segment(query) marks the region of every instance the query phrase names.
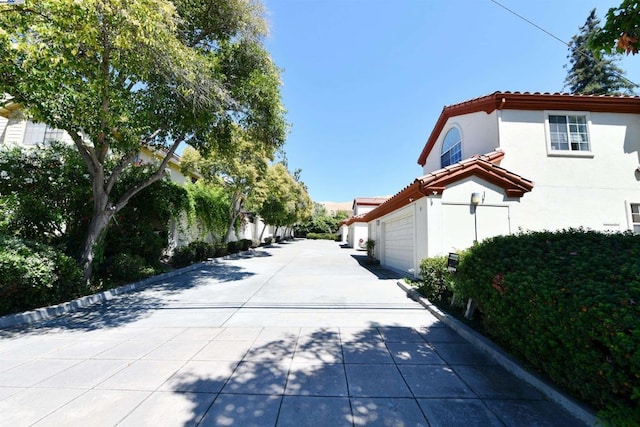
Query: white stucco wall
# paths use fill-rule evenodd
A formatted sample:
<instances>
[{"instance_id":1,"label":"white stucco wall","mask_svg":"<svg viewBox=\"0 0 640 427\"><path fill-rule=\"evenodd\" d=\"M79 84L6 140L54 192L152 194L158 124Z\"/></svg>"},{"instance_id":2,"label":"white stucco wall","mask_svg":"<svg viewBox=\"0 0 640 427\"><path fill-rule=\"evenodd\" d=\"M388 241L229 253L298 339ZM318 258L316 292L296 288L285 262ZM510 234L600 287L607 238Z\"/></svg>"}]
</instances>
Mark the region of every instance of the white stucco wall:
<instances>
[{"instance_id":1,"label":"white stucco wall","mask_svg":"<svg viewBox=\"0 0 640 427\"><path fill-rule=\"evenodd\" d=\"M596 230L626 230L632 228L628 221L628 203L640 203L640 174L637 170L640 160L640 115L630 114L590 113L589 133L591 152L586 156L557 155L547 149L547 136L544 111L523 111L503 110L499 118L501 147L506 154L500 165L535 182L534 190L523 197L521 205L512 211L512 224L517 228L533 230L556 229L580 226Z\"/></svg>"},{"instance_id":2,"label":"white stucco wall","mask_svg":"<svg viewBox=\"0 0 640 427\"><path fill-rule=\"evenodd\" d=\"M436 170L441 169L440 158L443 140L449 130L455 126L460 130L462 142L462 159L463 159L479 154L485 154L494 150L498 145L498 119L497 110L489 114L483 112L479 112L450 118L444 127L423 168L423 173L427 174Z\"/></svg>"},{"instance_id":3,"label":"white stucco wall","mask_svg":"<svg viewBox=\"0 0 640 427\"><path fill-rule=\"evenodd\" d=\"M355 222L349 225L348 232L348 245L355 249L362 250L366 250L366 248L361 248L359 244L361 238L365 243L369 237L367 223L361 222Z\"/></svg>"}]
</instances>

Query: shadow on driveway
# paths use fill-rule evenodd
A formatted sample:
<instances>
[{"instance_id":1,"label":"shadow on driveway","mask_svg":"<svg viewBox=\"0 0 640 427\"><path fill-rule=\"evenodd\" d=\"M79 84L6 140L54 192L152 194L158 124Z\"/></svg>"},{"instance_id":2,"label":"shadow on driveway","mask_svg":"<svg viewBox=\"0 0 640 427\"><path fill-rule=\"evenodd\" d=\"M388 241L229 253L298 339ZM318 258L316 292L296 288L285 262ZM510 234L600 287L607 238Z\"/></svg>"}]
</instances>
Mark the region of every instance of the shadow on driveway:
<instances>
[{"instance_id":1,"label":"shadow on driveway","mask_svg":"<svg viewBox=\"0 0 640 427\"><path fill-rule=\"evenodd\" d=\"M96 303L59 316L52 319L25 325L19 325L9 328L0 330L0 338L7 338L17 335L49 333L52 329L59 330L69 330L88 331L105 328L116 328L137 321L150 315L153 311L168 306L170 301L167 297L187 290L205 286L214 286L218 283L225 283L243 280L256 274L237 266L221 264L208 264L196 269L168 279L141 287L131 292L126 292L107 301Z\"/></svg>"},{"instance_id":2,"label":"shadow on driveway","mask_svg":"<svg viewBox=\"0 0 640 427\"><path fill-rule=\"evenodd\" d=\"M353 255L352 253L351 257L357 261L361 267L365 268L377 277L382 280L391 279L401 279L407 276L396 271L388 269L377 264L373 264L366 255Z\"/></svg>"}]
</instances>

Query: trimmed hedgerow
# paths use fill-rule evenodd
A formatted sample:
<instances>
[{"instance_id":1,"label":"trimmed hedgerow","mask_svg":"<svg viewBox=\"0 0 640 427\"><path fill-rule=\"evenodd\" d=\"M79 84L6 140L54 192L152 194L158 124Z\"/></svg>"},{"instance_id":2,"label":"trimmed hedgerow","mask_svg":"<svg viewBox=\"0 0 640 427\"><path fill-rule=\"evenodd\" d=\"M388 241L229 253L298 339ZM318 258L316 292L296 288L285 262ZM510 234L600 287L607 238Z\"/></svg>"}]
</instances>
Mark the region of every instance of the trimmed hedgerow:
<instances>
[{"instance_id":1,"label":"trimmed hedgerow","mask_svg":"<svg viewBox=\"0 0 640 427\"><path fill-rule=\"evenodd\" d=\"M316 240L332 240L334 241L338 239L338 238L337 234L331 233L307 233L306 237L307 239Z\"/></svg>"},{"instance_id":2,"label":"trimmed hedgerow","mask_svg":"<svg viewBox=\"0 0 640 427\"><path fill-rule=\"evenodd\" d=\"M640 423L640 351L640 236L629 234L606 234L575 229L556 232L539 232L491 238L470 249L458 268L455 286L465 295L474 299L481 313L481 321L485 332L515 355L551 378L555 383L603 411L610 422Z\"/></svg>"},{"instance_id":3,"label":"trimmed hedgerow","mask_svg":"<svg viewBox=\"0 0 640 427\"><path fill-rule=\"evenodd\" d=\"M7 236L0 235L0 315L7 314L50 305L66 301L81 295L82 287L82 272L74 260L61 252L47 245Z\"/></svg>"}]
</instances>

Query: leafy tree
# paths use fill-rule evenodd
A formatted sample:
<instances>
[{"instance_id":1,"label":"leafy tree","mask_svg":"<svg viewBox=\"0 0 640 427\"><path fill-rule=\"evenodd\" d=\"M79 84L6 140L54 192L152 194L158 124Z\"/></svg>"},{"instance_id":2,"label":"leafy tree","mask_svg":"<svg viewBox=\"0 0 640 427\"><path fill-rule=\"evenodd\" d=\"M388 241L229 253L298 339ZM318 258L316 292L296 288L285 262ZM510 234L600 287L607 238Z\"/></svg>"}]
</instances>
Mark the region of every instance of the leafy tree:
<instances>
[{"instance_id":1,"label":"leafy tree","mask_svg":"<svg viewBox=\"0 0 640 427\"><path fill-rule=\"evenodd\" d=\"M571 65L565 80L565 86L568 86L571 93L584 94L605 95L618 94L622 92L632 93L635 86L628 80L623 77L624 71L615 65L614 60L595 56L586 48L589 38L599 30L599 21L593 8L580 30L579 34L573 36L569 44L570 54L567 56Z\"/></svg>"},{"instance_id":2,"label":"leafy tree","mask_svg":"<svg viewBox=\"0 0 640 427\"><path fill-rule=\"evenodd\" d=\"M273 157L273 148L256 141L251 141L246 133L240 129L233 131L234 144L222 150L211 150L203 157L195 150L186 148L181 161L184 170L195 169L204 176L205 180L225 189L229 196L229 207L228 224L223 243L228 243L235 232L235 226L247 199L257 184L265 175L268 167L268 163Z\"/></svg>"},{"instance_id":3,"label":"leafy tree","mask_svg":"<svg viewBox=\"0 0 640 427\"><path fill-rule=\"evenodd\" d=\"M231 144L231 130L236 126L244 128L253 139L274 147L282 146L285 133L284 114L279 95L279 73L263 47L262 40L266 30L260 5L250 0L82 0L38 0L25 5L0 6L0 93L9 94L0 104L18 103L29 118L66 131L70 135L84 162L91 180L92 213L79 257L86 282L90 279L95 245L104 234L110 221L138 193L164 176L168 162L180 144L187 143L200 149ZM125 169L129 167L142 146L156 146L165 156L151 176L115 197L113 190ZM109 156L114 158L113 167L109 167Z\"/></svg>"},{"instance_id":4,"label":"leafy tree","mask_svg":"<svg viewBox=\"0 0 640 427\"><path fill-rule=\"evenodd\" d=\"M271 224L277 227L293 225L310 217L312 210L312 202L303 183L297 182L282 163L278 163L269 167L265 179L259 183L251 200L251 206L264 220L265 224ZM264 228L261 237L264 232Z\"/></svg>"},{"instance_id":5,"label":"leafy tree","mask_svg":"<svg viewBox=\"0 0 640 427\"><path fill-rule=\"evenodd\" d=\"M341 211L336 212L335 215L329 215L324 206L314 201L313 206L313 211L309 219L297 225L295 231L296 231L296 235L305 236L309 233L330 233L328 234L336 233L338 229L338 225L341 220L348 218L347 212Z\"/></svg>"},{"instance_id":6,"label":"leafy tree","mask_svg":"<svg viewBox=\"0 0 640 427\"><path fill-rule=\"evenodd\" d=\"M635 0L623 0L619 7L610 8L607 13L605 25L596 31L590 38L588 44L588 48L594 51L598 55L603 51L606 53L630 53L634 55L638 53L640 49L640 3Z\"/></svg>"}]
</instances>

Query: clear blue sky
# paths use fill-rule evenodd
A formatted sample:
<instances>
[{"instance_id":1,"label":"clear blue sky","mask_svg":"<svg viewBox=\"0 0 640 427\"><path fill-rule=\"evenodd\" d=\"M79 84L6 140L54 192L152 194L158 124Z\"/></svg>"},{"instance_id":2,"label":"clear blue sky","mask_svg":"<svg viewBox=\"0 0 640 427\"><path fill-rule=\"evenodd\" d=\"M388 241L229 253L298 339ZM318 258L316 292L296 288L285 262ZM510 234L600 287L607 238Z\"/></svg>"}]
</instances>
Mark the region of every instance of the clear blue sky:
<instances>
[{"instance_id":1,"label":"clear blue sky","mask_svg":"<svg viewBox=\"0 0 640 427\"><path fill-rule=\"evenodd\" d=\"M314 201L350 201L354 198L395 194L422 173L417 159L443 107L497 91L563 92L566 71L568 47L488 0L265 0L271 30L266 45L276 63L283 71L282 95L291 128L285 148L290 169L302 168L301 177ZM504 5L567 42L584 23L593 7L602 20L608 8L618 5L621 0L498 0ZM640 60L639 56L625 58L618 63L630 80L640 84Z\"/></svg>"}]
</instances>

